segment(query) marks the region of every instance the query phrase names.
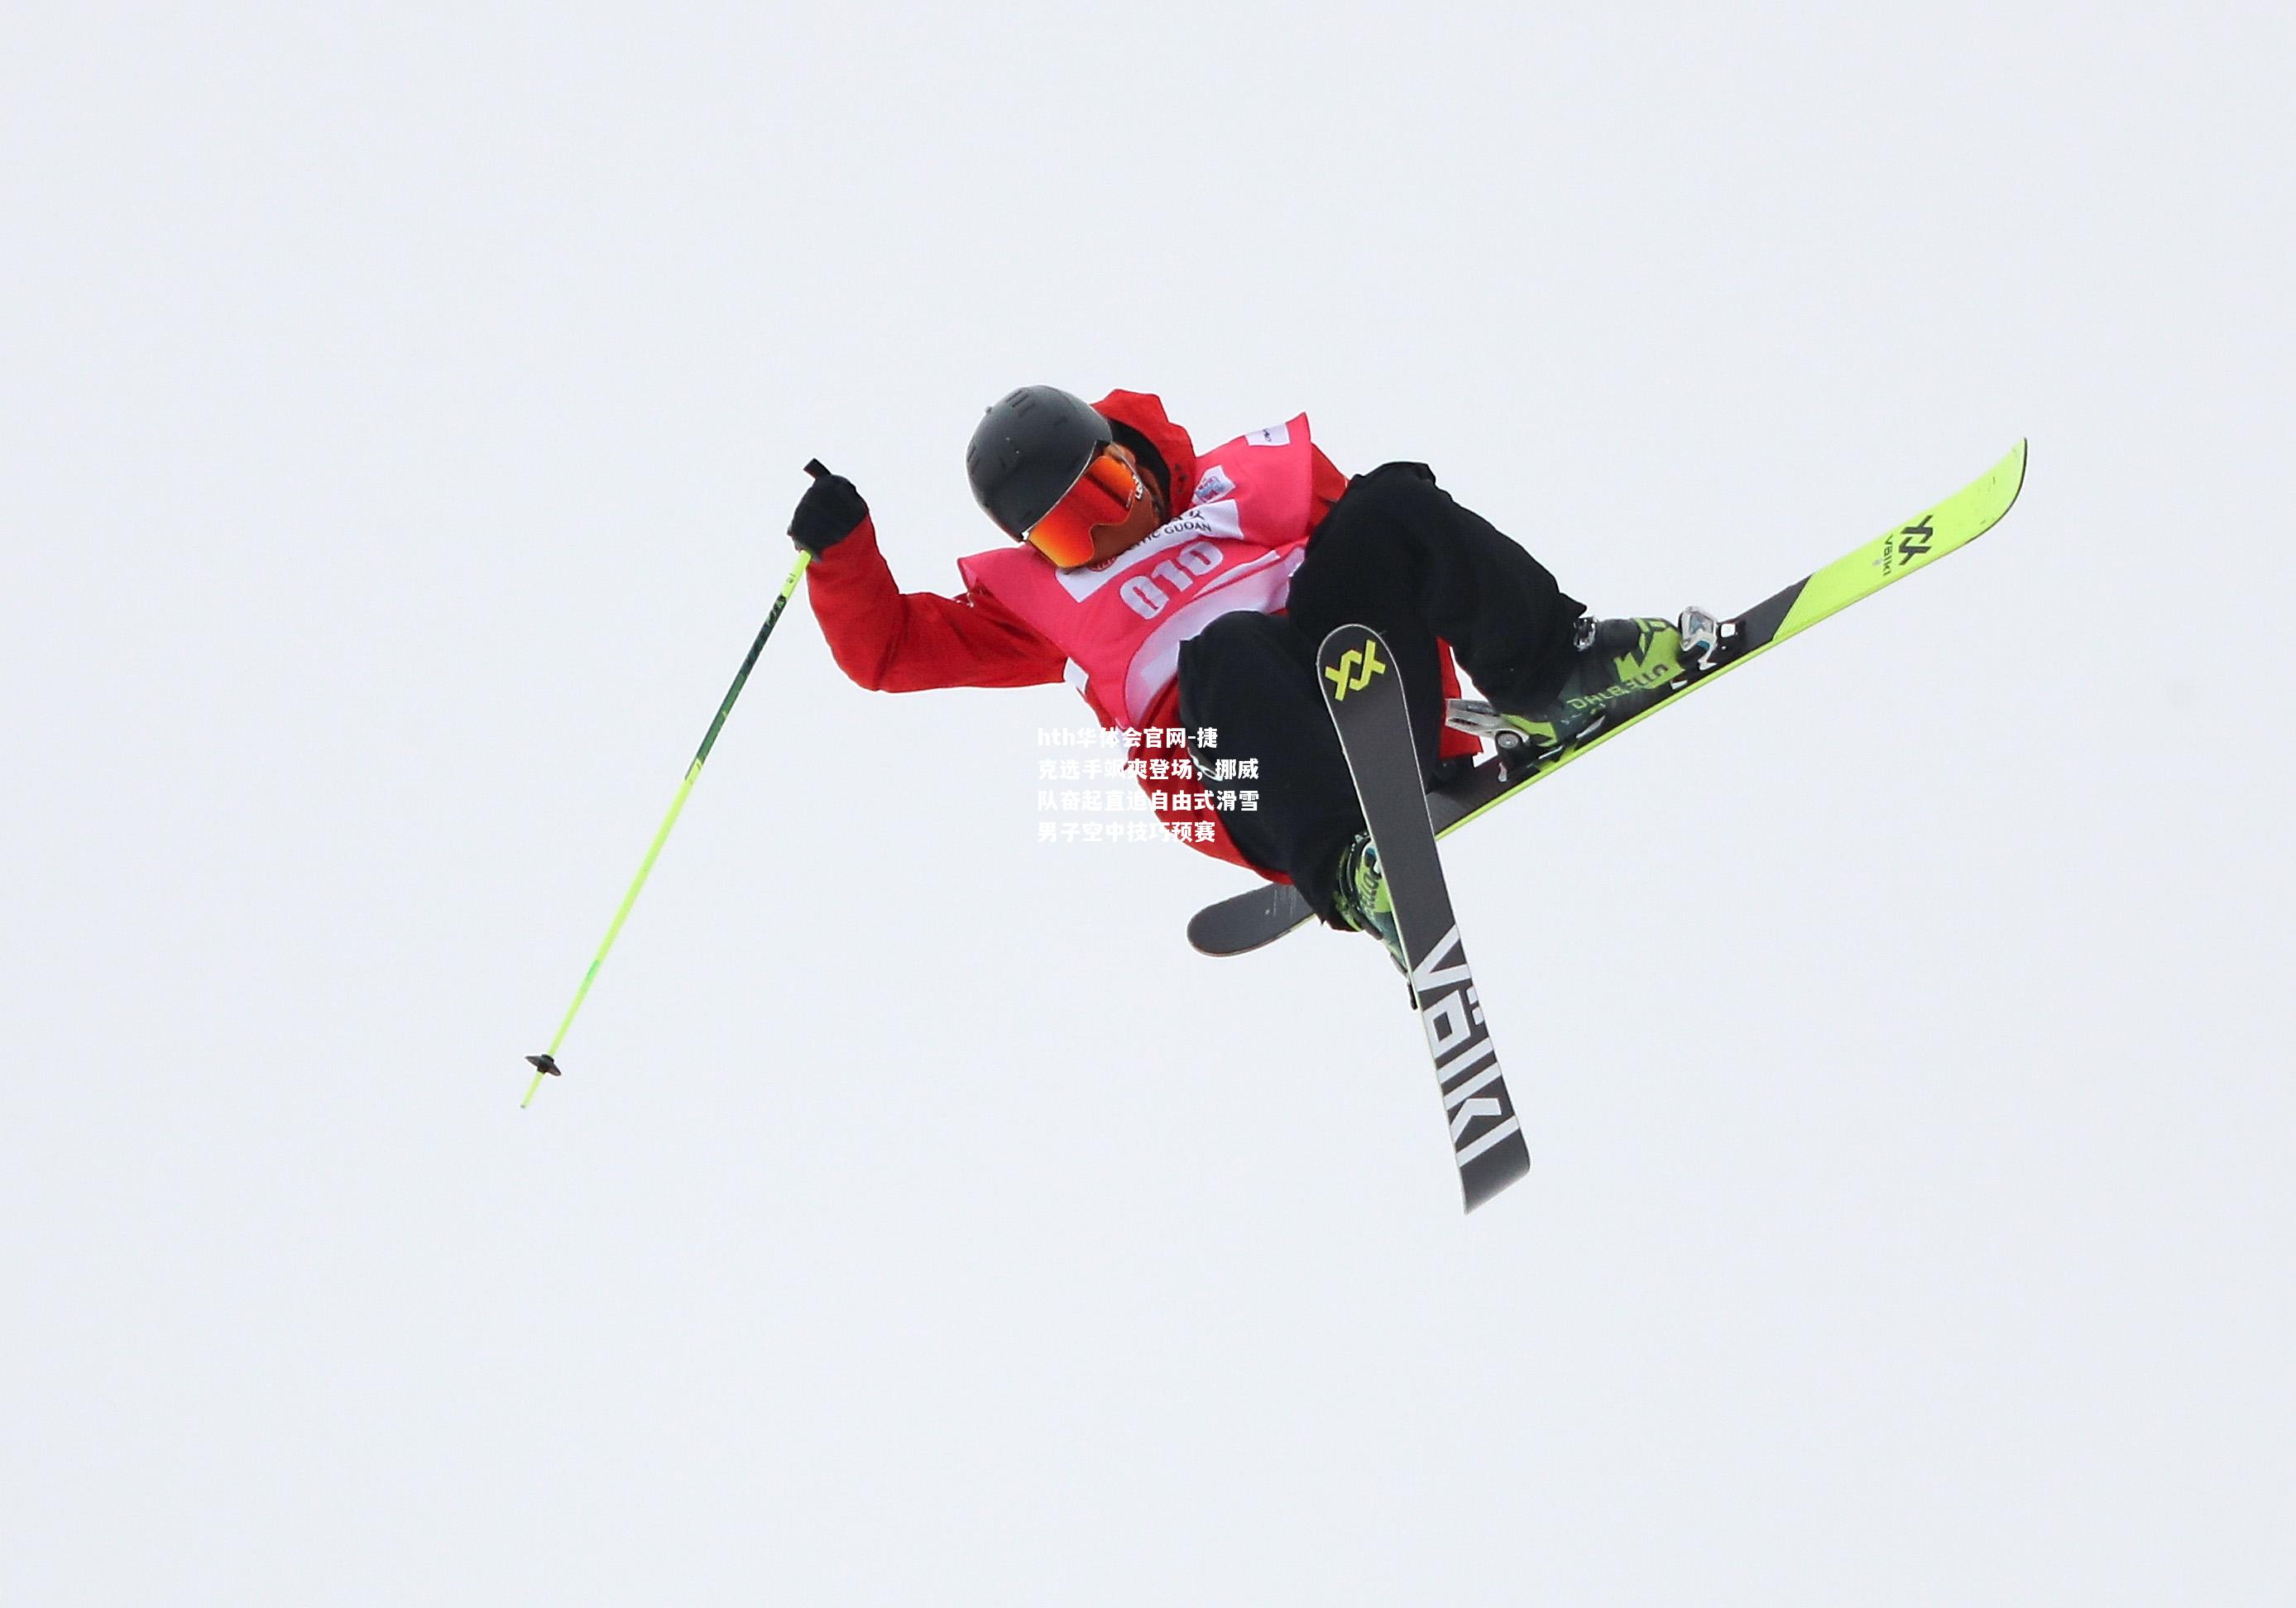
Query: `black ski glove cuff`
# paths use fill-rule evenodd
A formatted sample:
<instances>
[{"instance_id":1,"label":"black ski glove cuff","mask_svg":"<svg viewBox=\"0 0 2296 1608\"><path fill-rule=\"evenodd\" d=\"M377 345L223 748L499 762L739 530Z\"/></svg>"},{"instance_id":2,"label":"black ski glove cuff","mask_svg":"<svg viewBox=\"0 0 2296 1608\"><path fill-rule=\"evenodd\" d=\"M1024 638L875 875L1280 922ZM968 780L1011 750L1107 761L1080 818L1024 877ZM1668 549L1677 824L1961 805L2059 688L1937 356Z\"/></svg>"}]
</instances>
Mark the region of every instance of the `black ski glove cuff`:
<instances>
[{"instance_id":1,"label":"black ski glove cuff","mask_svg":"<svg viewBox=\"0 0 2296 1608\"><path fill-rule=\"evenodd\" d=\"M816 557L851 534L869 517L868 506L850 480L841 476L822 475L814 481L798 503L788 533L797 546Z\"/></svg>"}]
</instances>

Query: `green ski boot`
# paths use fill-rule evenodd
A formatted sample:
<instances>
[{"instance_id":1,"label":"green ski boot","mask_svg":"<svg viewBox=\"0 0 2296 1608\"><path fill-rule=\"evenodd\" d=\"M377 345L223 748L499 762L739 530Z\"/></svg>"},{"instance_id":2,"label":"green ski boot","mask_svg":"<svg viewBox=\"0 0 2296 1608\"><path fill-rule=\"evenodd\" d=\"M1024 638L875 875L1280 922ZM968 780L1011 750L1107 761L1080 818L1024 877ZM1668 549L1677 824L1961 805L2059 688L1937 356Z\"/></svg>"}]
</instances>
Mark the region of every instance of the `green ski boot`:
<instances>
[{"instance_id":1,"label":"green ski boot","mask_svg":"<svg viewBox=\"0 0 2296 1608\"><path fill-rule=\"evenodd\" d=\"M1366 832L1358 834L1343 853L1338 869L1333 902L1336 915L1351 929L1374 935L1386 947L1398 971L1408 975L1409 970L1387 885L1380 869L1377 849Z\"/></svg>"},{"instance_id":2,"label":"green ski boot","mask_svg":"<svg viewBox=\"0 0 2296 1608\"><path fill-rule=\"evenodd\" d=\"M1660 617L1578 620L1570 657L1561 686L1530 709L1499 711L1505 724L1528 739L1532 754L1540 757L1587 740L1655 706L1686 673L1692 659L1677 623Z\"/></svg>"}]
</instances>

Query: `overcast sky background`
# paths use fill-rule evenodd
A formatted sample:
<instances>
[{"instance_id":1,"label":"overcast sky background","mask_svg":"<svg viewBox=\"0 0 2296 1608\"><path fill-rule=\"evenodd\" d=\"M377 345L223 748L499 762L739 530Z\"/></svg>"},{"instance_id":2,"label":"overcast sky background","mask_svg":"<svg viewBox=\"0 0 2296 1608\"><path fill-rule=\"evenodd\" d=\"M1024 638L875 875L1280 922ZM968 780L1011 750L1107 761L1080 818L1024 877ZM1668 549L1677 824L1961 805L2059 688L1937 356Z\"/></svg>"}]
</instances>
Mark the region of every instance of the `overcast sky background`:
<instances>
[{"instance_id":1,"label":"overcast sky background","mask_svg":"<svg viewBox=\"0 0 2296 1608\"><path fill-rule=\"evenodd\" d=\"M2290 26L2285 7L1940 6L926 7L22 7L0 60L0 777L1 1596L12 1602L2281 1603L2296 1571L2296 1095L2289 1088ZM787 614L542 1096L516 1102L791 554L782 532L814 453L860 483L906 587L954 591L954 558L995 540L964 491L962 445L986 402L1027 381L1156 390L1205 445L1302 410L1342 467L1421 458L1604 614L1741 608L1961 486L2030 435L2023 502L1978 546L1840 617L1451 842L1446 857L1535 1160L1529 1179L1465 1220L1420 1033L1376 947L1320 931L1220 964L1185 948L1185 918L1240 879L1174 845L1038 846L1036 732L1086 718L1067 690L865 695L839 675L802 601Z\"/></svg>"}]
</instances>

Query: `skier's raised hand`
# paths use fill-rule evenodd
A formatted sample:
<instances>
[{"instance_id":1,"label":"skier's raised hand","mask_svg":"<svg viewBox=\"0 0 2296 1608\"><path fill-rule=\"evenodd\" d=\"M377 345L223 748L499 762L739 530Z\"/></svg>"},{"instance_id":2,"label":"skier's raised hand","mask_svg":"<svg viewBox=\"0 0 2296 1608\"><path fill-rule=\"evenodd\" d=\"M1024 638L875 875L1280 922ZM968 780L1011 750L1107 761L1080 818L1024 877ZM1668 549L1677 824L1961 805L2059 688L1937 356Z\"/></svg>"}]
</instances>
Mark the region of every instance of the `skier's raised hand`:
<instances>
[{"instance_id":1,"label":"skier's raised hand","mask_svg":"<svg viewBox=\"0 0 2296 1608\"><path fill-rule=\"evenodd\" d=\"M796 508L788 533L796 545L816 558L857 528L870 516L867 505L849 478L829 473L816 460L807 467L816 477Z\"/></svg>"}]
</instances>

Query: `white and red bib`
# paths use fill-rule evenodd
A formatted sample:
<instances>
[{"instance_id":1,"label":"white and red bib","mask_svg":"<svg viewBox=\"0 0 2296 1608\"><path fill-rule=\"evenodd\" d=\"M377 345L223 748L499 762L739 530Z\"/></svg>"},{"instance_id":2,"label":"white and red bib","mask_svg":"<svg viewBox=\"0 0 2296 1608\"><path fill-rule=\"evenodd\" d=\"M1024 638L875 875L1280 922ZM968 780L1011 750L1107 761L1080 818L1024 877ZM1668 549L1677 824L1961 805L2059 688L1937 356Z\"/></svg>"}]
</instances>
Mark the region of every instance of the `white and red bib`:
<instances>
[{"instance_id":1,"label":"white and red bib","mask_svg":"<svg viewBox=\"0 0 2296 1608\"><path fill-rule=\"evenodd\" d=\"M1149 706L1176 679L1180 646L1222 614L1241 610L1271 614L1285 608L1292 575L1304 557L1313 502L1314 455L1306 415L1249 434L1200 456L1192 506L1129 549L1100 564L1062 571L1025 543L962 558L958 567L968 585L991 594L1068 656L1066 679L1086 697L1104 726L1139 726Z\"/></svg>"}]
</instances>

